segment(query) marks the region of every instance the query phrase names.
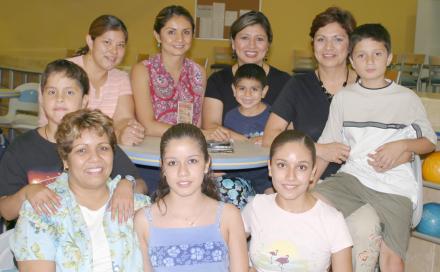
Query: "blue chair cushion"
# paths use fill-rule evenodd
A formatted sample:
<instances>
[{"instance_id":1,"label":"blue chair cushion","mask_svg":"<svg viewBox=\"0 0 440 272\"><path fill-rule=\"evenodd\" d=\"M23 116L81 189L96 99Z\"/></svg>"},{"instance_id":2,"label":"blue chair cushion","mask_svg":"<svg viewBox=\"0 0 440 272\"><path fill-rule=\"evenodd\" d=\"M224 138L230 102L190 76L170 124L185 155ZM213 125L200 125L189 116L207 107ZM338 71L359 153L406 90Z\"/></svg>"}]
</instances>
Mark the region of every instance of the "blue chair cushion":
<instances>
[{"instance_id":1,"label":"blue chair cushion","mask_svg":"<svg viewBox=\"0 0 440 272\"><path fill-rule=\"evenodd\" d=\"M38 103L38 91L37 91L33 89L28 89L30 90L25 90L21 92L21 94L19 98L19 101L23 102L32 103Z\"/></svg>"}]
</instances>

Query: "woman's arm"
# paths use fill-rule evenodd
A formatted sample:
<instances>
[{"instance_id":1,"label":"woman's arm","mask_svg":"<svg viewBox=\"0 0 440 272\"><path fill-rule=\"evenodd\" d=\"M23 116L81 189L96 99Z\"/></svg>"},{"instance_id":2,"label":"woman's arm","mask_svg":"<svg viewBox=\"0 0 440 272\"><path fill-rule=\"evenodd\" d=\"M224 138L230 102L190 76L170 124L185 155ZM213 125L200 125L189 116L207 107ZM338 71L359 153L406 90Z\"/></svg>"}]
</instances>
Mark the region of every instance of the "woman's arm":
<instances>
[{"instance_id":1,"label":"woman's arm","mask_svg":"<svg viewBox=\"0 0 440 272\"><path fill-rule=\"evenodd\" d=\"M18 261L18 267L20 272L47 272L54 272L56 271L55 262L51 261L45 261L40 260L36 261Z\"/></svg>"},{"instance_id":2,"label":"woman's arm","mask_svg":"<svg viewBox=\"0 0 440 272\"><path fill-rule=\"evenodd\" d=\"M135 111L137 119L145 129L145 135L154 136L161 136L171 125L156 121L153 110L152 102L150 94L149 76L147 68L141 63L139 63L134 65L131 71L131 83L133 91L134 102L135 106Z\"/></svg>"},{"instance_id":3,"label":"woman's arm","mask_svg":"<svg viewBox=\"0 0 440 272\"><path fill-rule=\"evenodd\" d=\"M276 136L277 136L288 127L288 123L287 121L276 114L275 113L271 113L266 123L263 136L262 145L266 147L269 147L272 143ZM293 130L293 125L292 128Z\"/></svg>"},{"instance_id":4,"label":"woman's arm","mask_svg":"<svg viewBox=\"0 0 440 272\"><path fill-rule=\"evenodd\" d=\"M246 235L244 229L242 218L238 209L234 206L229 204L225 204L224 209L222 221L222 225L226 226L227 239L225 239L227 242L229 251L230 267L230 272L235 272L248 271L249 267L248 263L248 259L246 239Z\"/></svg>"},{"instance_id":5,"label":"woman's arm","mask_svg":"<svg viewBox=\"0 0 440 272\"><path fill-rule=\"evenodd\" d=\"M14 220L19 216L19 212L23 202L27 199L37 214L41 215L42 214L50 215L56 212L57 208L60 204L60 200L57 194L42 184L28 184L22 188L14 194L8 196L4 196L0 198L0 216L8 220Z\"/></svg>"},{"instance_id":6,"label":"woman's arm","mask_svg":"<svg viewBox=\"0 0 440 272\"><path fill-rule=\"evenodd\" d=\"M349 156L350 151L350 147L347 145L340 143L334 142L332 143L324 144L320 144L316 143L316 150L317 156L324 160L328 162L332 162L336 163L341 164L347 160Z\"/></svg>"},{"instance_id":7,"label":"woman's arm","mask_svg":"<svg viewBox=\"0 0 440 272\"><path fill-rule=\"evenodd\" d=\"M144 129L142 125L136 121L135 117L134 108L133 95L123 95L119 96L116 109L113 118L116 136L117 136L118 143L125 145L131 145L138 144L142 142L144 138Z\"/></svg>"},{"instance_id":8,"label":"woman's arm","mask_svg":"<svg viewBox=\"0 0 440 272\"><path fill-rule=\"evenodd\" d=\"M341 250L337 252L332 254L331 257L332 271L335 272L351 272L353 271L352 264L352 247L348 247L346 248Z\"/></svg>"},{"instance_id":9,"label":"woman's arm","mask_svg":"<svg viewBox=\"0 0 440 272\"><path fill-rule=\"evenodd\" d=\"M201 66L198 64L196 64L201 72L202 76L202 82L203 80L202 87L203 93L201 93L202 101L201 99L202 107L202 114L201 114L199 119L197 122L197 127L201 128L202 126L202 119L204 103L204 96L206 88L207 83L207 79L206 72L205 68Z\"/></svg>"},{"instance_id":10,"label":"woman's arm","mask_svg":"<svg viewBox=\"0 0 440 272\"><path fill-rule=\"evenodd\" d=\"M222 125L223 107L223 102L218 99L209 97L205 97L203 102L202 121L202 128L208 130L214 130L218 127Z\"/></svg>"},{"instance_id":11,"label":"woman's arm","mask_svg":"<svg viewBox=\"0 0 440 272\"><path fill-rule=\"evenodd\" d=\"M136 212L134 219L134 229L138 238L140 248L142 256L143 268L144 266L144 272L148 272L152 271L152 267L148 253L148 240L149 234L148 229L148 221L145 215L145 209L141 209Z\"/></svg>"}]
</instances>

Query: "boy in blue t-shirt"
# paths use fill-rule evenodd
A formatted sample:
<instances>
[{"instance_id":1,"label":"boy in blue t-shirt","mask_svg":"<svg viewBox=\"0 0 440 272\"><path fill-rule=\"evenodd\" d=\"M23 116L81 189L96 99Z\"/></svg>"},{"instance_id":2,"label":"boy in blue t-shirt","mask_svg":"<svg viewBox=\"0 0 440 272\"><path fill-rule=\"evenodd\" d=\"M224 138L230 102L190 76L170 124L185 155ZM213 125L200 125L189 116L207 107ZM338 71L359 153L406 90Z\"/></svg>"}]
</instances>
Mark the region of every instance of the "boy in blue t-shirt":
<instances>
[{"instance_id":1,"label":"boy in blue t-shirt","mask_svg":"<svg viewBox=\"0 0 440 272\"><path fill-rule=\"evenodd\" d=\"M224 121L224 126L229 129L241 134L255 143L261 144L264 128L269 115L269 106L262 102L262 101L268 90L267 77L265 71L261 66L254 64L244 64L237 69L233 79L232 87L235 98L240 105L226 113Z\"/></svg>"},{"instance_id":2,"label":"boy in blue t-shirt","mask_svg":"<svg viewBox=\"0 0 440 272\"><path fill-rule=\"evenodd\" d=\"M264 103L262 101L268 90L267 76L263 68L255 64L244 64L239 67L236 72L233 79L232 87L235 98L240 105L226 113L223 126L240 134L238 139L233 133L231 136L234 140L240 140L247 138L254 143L261 144L263 132L270 112L269 111L270 107ZM252 195L256 193L273 193L272 184L269 179L267 167L242 171L228 171L227 175L218 180L220 192L224 201L231 203L241 208L248 202L238 200L242 198L248 198L239 195ZM236 193L234 188L243 188L248 188L248 192L244 193L238 191ZM230 187L231 181L235 186ZM249 182L251 187L249 189Z\"/></svg>"}]
</instances>

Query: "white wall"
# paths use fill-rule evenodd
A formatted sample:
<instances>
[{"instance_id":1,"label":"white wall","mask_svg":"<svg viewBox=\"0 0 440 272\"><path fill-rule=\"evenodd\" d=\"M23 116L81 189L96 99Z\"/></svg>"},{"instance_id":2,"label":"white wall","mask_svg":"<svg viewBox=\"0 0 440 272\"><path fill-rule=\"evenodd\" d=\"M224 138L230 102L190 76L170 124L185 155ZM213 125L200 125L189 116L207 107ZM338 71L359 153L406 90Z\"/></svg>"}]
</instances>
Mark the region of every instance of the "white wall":
<instances>
[{"instance_id":1,"label":"white wall","mask_svg":"<svg viewBox=\"0 0 440 272\"><path fill-rule=\"evenodd\" d=\"M433 55L440 56L440 0L418 0L417 9L416 30L414 47L415 53L424 53L427 55Z\"/></svg>"}]
</instances>

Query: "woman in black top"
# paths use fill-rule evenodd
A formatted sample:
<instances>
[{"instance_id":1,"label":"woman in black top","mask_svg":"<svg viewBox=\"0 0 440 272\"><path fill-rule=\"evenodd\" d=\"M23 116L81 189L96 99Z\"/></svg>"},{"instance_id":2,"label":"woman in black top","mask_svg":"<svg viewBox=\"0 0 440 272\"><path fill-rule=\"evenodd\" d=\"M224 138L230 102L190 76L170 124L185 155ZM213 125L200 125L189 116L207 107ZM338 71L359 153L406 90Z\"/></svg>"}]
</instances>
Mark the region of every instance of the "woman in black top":
<instances>
[{"instance_id":1,"label":"woman in black top","mask_svg":"<svg viewBox=\"0 0 440 272\"><path fill-rule=\"evenodd\" d=\"M315 17L310 32L314 53L318 66L315 72L295 75L287 82L278 98L271 108L272 112L269 118L264 132L263 145L270 146L274 138L285 129L289 123L293 124L293 128L300 130L309 135L316 142L322 133L328 117L330 102L333 95L348 84L354 83L357 77L356 73L347 64L349 41L349 36L357 24L352 15L347 11L332 7ZM339 143L325 144L317 144L317 155L326 160L332 162L327 169L322 178L334 173L339 169L341 163L345 161L349 154L349 147Z\"/></svg>"},{"instance_id":2,"label":"woman in black top","mask_svg":"<svg viewBox=\"0 0 440 272\"><path fill-rule=\"evenodd\" d=\"M251 11L239 17L231 26L231 44L237 63L230 67L226 68L211 75L208 79L203 106L202 123L202 128L213 131L222 126L225 114L232 109L238 106L232 91L232 79L235 72L240 65L248 63L254 63L262 66L267 75L269 88L268 92L263 100L267 104L272 105L282 88L284 84L289 78L288 74L275 68L265 63L265 57L268 51L273 38L271 27L267 18L262 12ZM225 128L216 131L223 131L224 140L228 140L233 132Z\"/></svg>"}]
</instances>

